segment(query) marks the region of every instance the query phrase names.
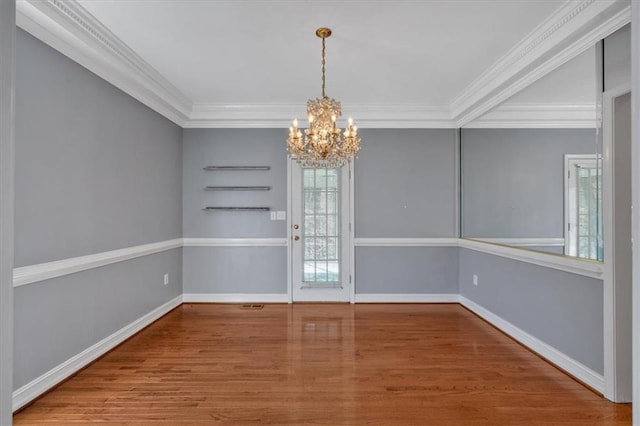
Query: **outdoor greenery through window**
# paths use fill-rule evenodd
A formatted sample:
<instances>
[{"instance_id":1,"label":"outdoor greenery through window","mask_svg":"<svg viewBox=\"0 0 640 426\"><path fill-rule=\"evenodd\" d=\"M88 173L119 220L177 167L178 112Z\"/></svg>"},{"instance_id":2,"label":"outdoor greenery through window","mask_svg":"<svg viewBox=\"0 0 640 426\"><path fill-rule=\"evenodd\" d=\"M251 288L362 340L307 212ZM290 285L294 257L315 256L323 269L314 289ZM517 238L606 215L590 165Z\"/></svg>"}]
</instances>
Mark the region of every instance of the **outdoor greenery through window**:
<instances>
[{"instance_id":1,"label":"outdoor greenery through window","mask_svg":"<svg viewBox=\"0 0 640 426\"><path fill-rule=\"evenodd\" d=\"M308 283L334 283L339 282L340 272L340 256L339 191L339 169L311 168L303 168L303 212L304 216L303 229L303 282Z\"/></svg>"},{"instance_id":2,"label":"outdoor greenery through window","mask_svg":"<svg viewBox=\"0 0 640 426\"><path fill-rule=\"evenodd\" d=\"M602 199L601 195L602 175L602 169L598 163L597 155L566 155L567 171L566 192L566 228L567 236L565 244L565 254L578 257L597 260L603 260L602 223Z\"/></svg>"},{"instance_id":3,"label":"outdoor greenery through window","mask_svg":"<svg viewBox=\"0 0 640 426\"><path fill-rule=\"evenodd\" d=\"M577 256L580 257L594 259L602 259L602 255L598 239L599 216L601 197L598 196L599 192L600 178L600 169L596 167L579 167L577 170L577 191L578 207L577 212L578 218L577 223L578 227L577 232Z\"/></svg>"}]
</instances>

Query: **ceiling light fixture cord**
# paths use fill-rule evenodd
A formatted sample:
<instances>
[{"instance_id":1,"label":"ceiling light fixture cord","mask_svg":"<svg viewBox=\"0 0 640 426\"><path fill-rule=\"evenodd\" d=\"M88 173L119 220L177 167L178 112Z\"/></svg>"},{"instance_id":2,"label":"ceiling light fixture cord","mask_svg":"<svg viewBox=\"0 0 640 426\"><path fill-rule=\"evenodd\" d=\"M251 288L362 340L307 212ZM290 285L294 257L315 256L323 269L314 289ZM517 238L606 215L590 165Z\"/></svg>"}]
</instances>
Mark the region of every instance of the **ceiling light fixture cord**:
<instances>
[{"instance_id":1,"label":"ceiling light fixture cord","mask_svg":"<svg viewBox=\"0 0 640 426\"><path fill-rule=\"evenodd\" d=\"M325 42L325 38L323 35L322 40L322 97L324 98L326 97L325 90L325 84L326 69L325 65L326 63L325 59L326 51Z\"/></svg>"}]
</instances>

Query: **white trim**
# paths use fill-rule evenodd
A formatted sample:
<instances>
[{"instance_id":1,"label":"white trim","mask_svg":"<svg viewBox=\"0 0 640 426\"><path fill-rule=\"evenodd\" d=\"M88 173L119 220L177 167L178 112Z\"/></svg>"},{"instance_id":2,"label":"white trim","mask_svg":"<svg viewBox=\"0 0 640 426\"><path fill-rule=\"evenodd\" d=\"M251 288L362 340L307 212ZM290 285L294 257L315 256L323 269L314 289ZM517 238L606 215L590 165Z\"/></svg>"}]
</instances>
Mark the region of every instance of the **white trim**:
<instances>
[{"instance_id":1,"label":"white trim","mask_svg":"<svg viewBox=\"0 0 640 426\"><path fill-rule=\"evenodd\" d=\"M596 104L509 104L498 106L475 120L465 125L465 128L596 128Z\"/></svg>"},{"instance_id":2,"label":"white trim","mask_svg":"<svg viewBox=\"0 0 640 426\"><path fill-rule=\"evenodd\" d=\"M184 246L187 247L287 247L287 238L184 238Z\"/></svg>"},{"instance_id":3,"label":"white trim","mask_svg":"<svg viewBox=\"0 0 640 426\"><path fill-rule=\"evenodd\" d=\"M180 126L188 119L192 102L165 78L74 0L21 0L16 3L16 21L17 25L68 57L78 63Z\"/></svg>"},{"instance_id":4,"label":"white trim","mask_svg":"<svg viewBox=\"0 0 640 426\"><path fill-rule=\"evenodd\" d=\"M359 238L355 238L355 246L360 247L364 246L387 247L441 247L458 246L458 238L391 238L373 238L367 237L365 238L361 237Z\"/></svg>"},{"instance_id":5,"label":"white trim","mask_svg":"<svg viewBox=\"0 0 640 426\"><path fill-rule=\"evenodd\" d=\"M182 304L182 296L178 296L148 313L95 344L57 366L13 392L13 411L17 410L49 389L109 351L155 321Z\"/></svg>"},{"instance_id":6,"label":"white trim","mask_svg":"<svg viewBox=\"0 0 640 426\"><path fill-rule=\"evenodd\" d=\"M489 243L508 245L515 247L563 247L565 244L565 239L561 237L558 238L548 237L539 238L476 238Z\"/></svg>"},{"instance_id":7,"label":"white trim","mask_svg":"<svg viewBox=\"0 0 640 426\"><path fill-rule=\"evenodd\" d=\"M387 293L379 294L367 293L365 294L355 294L355 303L459 303L459 294L397 294Z\"/></svg>"},{"instance_id":8,"label":"white trim","mask_svg":"<svg viewBox=\"0 0 640 426\"><path fill-rule=\"evenodd\" d=\"M568 1L505 55L497 61L465 89L461 93L451 104L452 117L457 121L458 126L462 127L481 116L523 89L592 46L598 41L604 38L631 21L630 2L626 0L604 1L584 0L580 2ZM559 52L550 57L545 57L550 51Z\"/></svg>"},{"instance_id":9,"label":"white trim","mask_svg":"<svg viewBox=\"0 0 640 426\"><path fill-rule=\"evenodd\" d=\"M292 160L288 157L286 161L287 165L287 239L287 295L288 303L293 303L293 264L292 260L293 252L292 253L293 247L292 241L293 235L293 197L291 196L292 192Z\"/></svg>"},{"instance_id":10,"label":"white trim","mask_svg":"<svg viewBox=\"0 0 640 426\"><path fill-rule=\"evenodd\" d=\"M182 247L183 243L182 238L176 239L142 245L99 253L71 258L28 266L15 268L13 272L14 287L20 286L54 278L78 272L132 259Z\"/></svg>"},{"instance_id":11,"label":"white trim","mask_svg":"<svg viewBox=\"0 0 640 426\"><path fill-rule=\"evenodd\" d=\"M300 115L303 105L275 103L259 104L226 104L193 102L87 11L75 0L22 0L17 2L17 25L70 58L184 128L286 128L292 117ZM628 0L605 1L583 0L579 2L568 1L457 96L449 106L417 103L363 104L343 104L344 110L357 117L360 128L457 128L467 124L500 104L511 96L621 27L630 22L630 8ZM582 118L549 118L534 123L521 111L519 120L514 118L488 123L489 118L479 122L479 126L530 127L583 127L588 125ZM560 52L551 57L546 54L551 51Z\"/></svg>"},{"instance_id":12,"label":"white trim","mask_svg":"<svg viewBox=\"0 0 640 426\"><path fill-rule=\"evenodd\" d=\"M258 293L254 294L246 293L186 293L182 295L183 303L289 303L288 293L276 294Z\"/></svg>"},{"instance_id":13,"label":"white trim","mask_svg":"<svg viewBox=\"0 0 640 426\"><path fill-rule=\"evenodd\" d=\"M349 263L350 283L350 289L349 300L351 304L356 303L356 281L355 254L355 160L349 163L349 220L350 222L348 236Z\"/></svg>"},{"instance_id":14,"label":"white trim","mask_svg":"<svg viewBox=\"0 0 640 426\"><path fill-rule=\"evenodd\" d=\"M599 392L603 392L604 388L604 376L594 371L560 351L519 328L478 304L461 295L459 297L459 303L503 332L549 361L572 375Z\"/></svg>"},{"instance_id":15,"label":"white trim","mask_svg":"<svg viewBox=\"0 0 640 426\"><path fill-rule=\"evenodd\" d=\"M289 268L287 272L288 291L290 295L290 302L344 302L355 303L355 289L354 230L354 198L353 194L355 177L352 161L338 169L339 181L339 209L342 214L339 223L340 233L340 281L336 286L304 286L302 282L303 269L302 260L302 247L296 243L289 244L287 264ZM304 167L300 166L295 160L288 157L287 162L287 202L289 210L290 224L288 228L289 241L293 241L291 223L303 219L302 180ZM296 222L303 228L302 223Z\"/></svg>"},{"instance_id":16,"label":"white trim","mask_svg":"<svg viewBox=\"0 0 640 426\"><path fill-rule=\"evenodd\" d=\"M549 268L598 279L602 279L604 266L600 262L551 254L516 248L479 241L467 239L459 239L459 247L515 260L544 267Z\"/></svg>"}]
</instances>

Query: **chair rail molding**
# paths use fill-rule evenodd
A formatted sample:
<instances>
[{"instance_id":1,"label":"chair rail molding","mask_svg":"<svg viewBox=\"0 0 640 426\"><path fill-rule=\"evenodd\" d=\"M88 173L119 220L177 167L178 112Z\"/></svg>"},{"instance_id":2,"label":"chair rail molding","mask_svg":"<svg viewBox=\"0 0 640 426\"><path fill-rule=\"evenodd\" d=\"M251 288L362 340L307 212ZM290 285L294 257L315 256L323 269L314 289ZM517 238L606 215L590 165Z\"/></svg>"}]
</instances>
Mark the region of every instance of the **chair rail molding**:
<instances>
[{"instance_id":1,"label":"chair rail molding","mask_svg":"<svg viewBox=\"0 0 640 426\"><path fill-rule=\"evenodd\" d=\"M527 263L589 277L597 279L603 279L604 269L604 265L600 262L565 256L551 254L535 251L505 246L487 242L468 239L459 239L459 247L498 256L520 261Z\"/></svg>"},{"instance_id":2,"label":"chair rail molding","mask_svg":"<svg viewBox=\"0 0 640 426\"><path fill-rule=\"evenodd\" d=\"M13 274L14 287L17 287L62 276L136 258L182 247L183 245L183 238L164 241L136 246L72 258L15 268Z\"/></svg>"}]
</instances>

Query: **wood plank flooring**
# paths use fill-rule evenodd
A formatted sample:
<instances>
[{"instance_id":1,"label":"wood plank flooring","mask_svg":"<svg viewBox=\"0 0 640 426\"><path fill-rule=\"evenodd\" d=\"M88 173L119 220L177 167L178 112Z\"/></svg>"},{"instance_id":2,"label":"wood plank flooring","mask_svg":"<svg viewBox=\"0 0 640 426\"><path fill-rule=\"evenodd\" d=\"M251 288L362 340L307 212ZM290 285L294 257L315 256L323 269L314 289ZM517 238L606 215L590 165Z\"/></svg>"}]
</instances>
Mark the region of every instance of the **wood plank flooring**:
<instances>
[{"instance_id":1,"label":"wood plank flooring","mask_svg":"<svg viewBox=\"0 0 640 426\"><path fill-rule=\"evenodd\" d=\"M631 425L631 405L610 403L533 354L459 305L306 304L266 305L262 310L242 309L237 305L184 304L13 416L15 425L108 423L133 425L156 424L185 425L189 424L388 425Z\"/></svg>"}]
</instances>

